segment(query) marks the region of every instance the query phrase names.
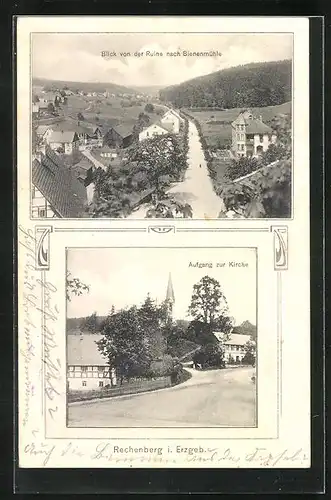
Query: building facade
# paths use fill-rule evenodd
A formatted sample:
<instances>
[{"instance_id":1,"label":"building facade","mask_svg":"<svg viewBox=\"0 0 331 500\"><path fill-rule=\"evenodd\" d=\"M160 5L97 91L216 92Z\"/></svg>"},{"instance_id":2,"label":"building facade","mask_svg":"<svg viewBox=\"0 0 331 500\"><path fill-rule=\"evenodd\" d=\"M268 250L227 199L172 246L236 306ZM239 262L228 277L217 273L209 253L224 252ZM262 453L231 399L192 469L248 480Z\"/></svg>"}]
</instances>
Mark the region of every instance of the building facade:
<instances>
[{"instance_id":1,"label":"building facade","mask_svg":"<svg viewBox=\"0 0 331 500\"><path fill-rule=\"evenodd\" d=\"M76 150L78 150L79 146L79 139L77 133L73 131L61 131L53 130L49 137L48 137L47 141L52 150L58 151L60 150L65 154L72 154Z\"/></svg>"},{"instance_id":2,"label":"building facade","mask_svg":"<svg viewBox=\"0 0 331 500\"><path fill-rule=\"evenodd\" d=\"M216 337L222 344L224 351L224 359L226 364L237 363L241 363L246 353L246 345L250 340L250 336L248 335L233 333L230 334L230 338L224 341L224 333L220 332L213 332Z\"/></svg>"},{"instance_id":3,"label":"building facade","mask_svg":"<svg viewBox=\"0 0 331 500\"><path fill-rule=\"evenodd\" d=\"M249 110L243 111L245 112L240 113L236 120L233 121L231 125L232 131L232 152L236 158L245 157L257 157L267 150L271 144L275 144L277 139L271 128L263 122L261 116L257 117L252 114Z\"/></svg>"},{"instance_id":4,"label":"building facade","mask_svg":"<svg viewBox=\"0 0 331 500\"><path fill-rule=\"evenodd\" d=\"M162 124L167 126L170 127L173 133L177 134L179 133L181 124L184 122L183 118L175 111L171 109L165 113L160 120Z\"/></svg>"},{"instance_id":5,"label":"building facade","mask_svg":"<svg viewBox=\"0 0 331 500\"><path fill-rule=\"evenodd\" d=\"M156 123L155 123L142 130L139 134L139 140L140 142L147 139L150 139L157 136L169 134L171 131L171 124L168 128L166 124Z\"/></svg>"},{"instance_id":6,"label":"building facade","mask_svg":"<svg viewBox=\"0 0 331 500\"><path fill-rule=\"evenodd\" d=\"M117 386L116 372L114 368L110 368L107 359L103 357L98 348L97 343L103 336L99 334L82 333L80 334L67 334L67 387L71 390L83 390L101 389L107 386Z\"/></svg>"}]
</instances>

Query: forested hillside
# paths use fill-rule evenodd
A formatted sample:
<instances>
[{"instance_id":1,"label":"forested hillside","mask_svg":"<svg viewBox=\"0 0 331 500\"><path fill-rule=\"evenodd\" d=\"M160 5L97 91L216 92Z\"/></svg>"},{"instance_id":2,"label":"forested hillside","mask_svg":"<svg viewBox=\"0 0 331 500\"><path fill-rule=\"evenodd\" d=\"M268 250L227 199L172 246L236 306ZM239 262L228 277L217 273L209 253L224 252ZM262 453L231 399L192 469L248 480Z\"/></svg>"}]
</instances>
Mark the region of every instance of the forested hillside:
<instances>
[{"instance_id":1,"label":"forested hillside","mask_svg":"<svg viewBox=\"0 0 331 500\"><path fill-rule=\"evenodd\" d=\"M33 78L33 86L40 86L49 91L55 89L63 88L68 89L74 91L79 90L87 92L104 92L106 91L116 93L121 93L134 94L137 92L131 88L123 86L110 82L86 82L58 80L54 80L42 78Z\"/></svg>"},{"instance_id":2,"label":"forested hillside","mask_svg":"<svg viewBox=\"0 0 331 500\"><path fill-rule=\"evenodd\" d=\"M217 107L226 109L240 107L261 107L281 104L291 100L291 82L292 62L288 60L260 63L252 63L223 70L187 81L175 86L168 87L160 91L160 97L161 101L171 102L176 108L189 107Z\"/></svg>"}]
</instances>

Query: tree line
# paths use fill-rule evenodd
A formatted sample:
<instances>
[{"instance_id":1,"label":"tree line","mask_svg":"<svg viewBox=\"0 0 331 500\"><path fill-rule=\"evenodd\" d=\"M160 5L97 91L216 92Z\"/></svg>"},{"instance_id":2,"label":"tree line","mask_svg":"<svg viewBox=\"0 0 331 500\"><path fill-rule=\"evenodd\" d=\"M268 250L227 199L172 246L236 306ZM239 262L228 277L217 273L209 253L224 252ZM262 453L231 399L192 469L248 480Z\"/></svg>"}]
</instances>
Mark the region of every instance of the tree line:
<instances>
[{"instance_id":1,"label":"tree line","mask_svg":"<svg viewBox=\"0 0 331 500\"><path fill-rule=\"evenodd\" d=\"M177 108L186 107L219 108L224 109L242 107L262 107L280 104L291 100L291 82L292 60L279 61L262 63L253 63L223 70L201 77L197 78L160 90L160 100L171 103Z\"/></svg>"}]
</instances>

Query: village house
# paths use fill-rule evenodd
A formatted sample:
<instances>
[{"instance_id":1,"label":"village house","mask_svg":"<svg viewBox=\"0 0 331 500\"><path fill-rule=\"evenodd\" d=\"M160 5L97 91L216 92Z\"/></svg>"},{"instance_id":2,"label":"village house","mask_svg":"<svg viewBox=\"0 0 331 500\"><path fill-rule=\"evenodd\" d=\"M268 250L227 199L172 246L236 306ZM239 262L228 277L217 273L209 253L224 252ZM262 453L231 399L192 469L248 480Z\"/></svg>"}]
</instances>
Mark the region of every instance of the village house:
<instances>
[{"instance_id":1,"label":"village house","mask_svg":"<svg viewBox=\"0 0 331 500\"><path fill-rule=\"evenodd\" d=\"M67 130L53 130L47 140L48 143L52 149L65 154L71 154L78 149L79 145L79 139L77 133L73 131Z\"/></svg>"},{"instance_id":2,"label":"village house","mask_svg":"<svg viewBox=\"0 0 331 500\"><path fill-rule=\"evenodd\" d=\"M164 125L171 127L172 132L178 134L180 130L180 126L184 123L184 119L174 110L170 109L163 115L160 121Z\"/></svg>"},{"instance_id":3,"label":"village house","mask_svg":"<svg viewBox=\"0 0 331 500\"><path fill-rule=\"evenodd\" d=\"M231 364L231 362L237 363L242 361L246 353L245 346L250 339L249 335L240 334L236 333L231 333L229 339L224 341L224 333L215 331L214 334L218 341L221 342L224 350L224 359L226 363Z\"/></svg>"},{"instance_id":4,"label":"village house","mask_svg":"<svg viewBox=\"0 0 331 500\"><path fill-rule=\"evenodd\" d=\"M117 156L116 150L114 148L110 148L107 144L99 149L99 153L101 157L106 158L116 158Z\"/></svg>"},{"instance_id":5,"label":"village house","mask_svg":"<svg viewBox=\"0 0 331 500\"><path fill-rule=\"evenodd\" d=\"M232 130L232 151L235 157L256 157L260 155L268 149L270 145L276 143L277 138L272 129L262 121L262 116L255 117L248 109L240 114L231 124Z\"/></svg>"},{"instance_id":6,"label":"village house","mask_svg":"<svg viewBox=\"0 0 331 500\"><path fill-rule=\"evenodd\" d=\"M54 129L54 127L53 129L54 124L50 124L48 125L40 125L36 128L36 132L37 136L40 141L48 143L48 140L52 133Z\"/></svg>"},{"instance_id":7,"label":"village house","mask_svg":"<svg viewBox=\"0 0 331 500\"><path fill-rule=\"evenodd\" d=\"M85 333L81 332L80 334L67 333L67 383L68 389L75 390L82 390L101 389L109 385L115 386L117 383L116 372L114 368L110 369L108 359L103 356L98 349L97 342L101 340L102 335Z\"/></svg>"},{"instance_id":8,"label":"village house","mask_svg":"<svg viewBox=\"0 0 331 500\"><path fill-rule=\"evenodd\" d=\"M118 147L121 148L125 148L131 145L133 141L133 125L128 125L122 124L115 127L110 128L103 136L103 146L109 146L110 148L114 148Z\"/></svg>"},{"instance_id":9,"label":"village house","mask_svg":"<svg viewBox=\"0 0 331 500\"><path fill-rule=\"evenodd\" d=\"M93 172L95 171L95 167L93 162L86 157L84 155L80 160L71 167L73 172L75 173L79 181L83 183L86 188L92 181Z\"/></svg>"},{"instance_id":10,"label":"village house","mask_svg":"<svg viewBox=\"0 0 331 500\"><path fill-rule=\"evenodd\" d=\"M152 138L157 136L164 135L171 133L172 133L172 125L170 124L161 123L161 121L159 121L143 129L139 134L139 141L141 141Z\"/></svg>"},{"instance_id":11,"label":"village house","mask_svg":"<svg viewBox=\"0 0 331 500\"><path fill-rule=\"evenodd\" d=\"M78 181L77 174L69 169L55 152L46 144L43 149L34 155L32 166L32 194L31 198L32 206L32 217L39 218L50 218L55 217L72 218L85 217L85 208L89 202L87 189L82 182Z\"/></svg>"}]
</instances>

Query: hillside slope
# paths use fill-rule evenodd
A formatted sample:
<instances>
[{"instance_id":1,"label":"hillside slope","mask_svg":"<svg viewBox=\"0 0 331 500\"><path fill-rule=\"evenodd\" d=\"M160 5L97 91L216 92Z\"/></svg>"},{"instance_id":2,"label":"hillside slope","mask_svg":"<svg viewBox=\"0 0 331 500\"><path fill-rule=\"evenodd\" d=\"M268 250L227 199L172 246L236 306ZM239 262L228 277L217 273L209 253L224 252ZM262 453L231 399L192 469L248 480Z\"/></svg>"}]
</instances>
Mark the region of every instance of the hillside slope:
<instances>
[{"instance_id":1,"label":"hillside slope","mask_svg":"<svg viewBox=\"0 0 331 500\"><path fill-rule=\"evenodd\" d=\"M187 81L177 85L168 87L159 91L160 99L171 103L176 107L219 107L224 108L247 107L263 107L281 104L291 100L291 86L292 64L290 60L262 63L252 63L245 65L226 69Z\"/></svg>"},{"instance_id":2,"label":"hillside slope","mask_svg":"<svg viewBox=\"0 0 331 500\"><path fill-rule=\"evenodd\" d=\"M33 78L33 86L40 86L48 88L46 89L56 88L60 89L65 86L69 89L73 91L77 89L86 92L103 92L107 91L111 93L119 93L136 94L137 92L136 90L119 85L109 82L79 82L60 80L54 80L42 78Z\"/></svg>"}]
</instances>

